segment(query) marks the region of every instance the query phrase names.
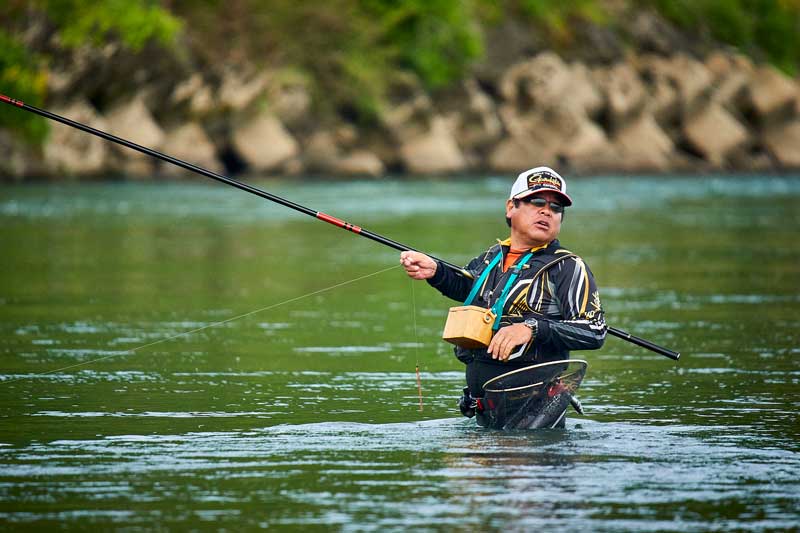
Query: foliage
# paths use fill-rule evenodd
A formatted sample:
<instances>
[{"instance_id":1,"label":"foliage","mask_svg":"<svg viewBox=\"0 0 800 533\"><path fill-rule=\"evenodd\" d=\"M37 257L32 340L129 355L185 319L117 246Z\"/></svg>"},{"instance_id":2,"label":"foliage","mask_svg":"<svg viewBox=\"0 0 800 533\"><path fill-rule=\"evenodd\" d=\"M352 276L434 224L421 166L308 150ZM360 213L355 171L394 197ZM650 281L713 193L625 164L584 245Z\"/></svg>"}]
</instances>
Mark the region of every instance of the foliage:
<instances>
[{"instance_id":1,"label":"foliage","mask_svg":"<svg viewBox=\"0 0 800 533\"><path fill-rule=\"evenodd\" d=\"M800 0L642 0L642 3L654 6L667 18L682 27L699 32L706 32L715 39L739 47L744 53L763 53L770 62L789 73L794 74L800 65Z\"/></svg>"},{"instance_id":2,"label":"foliage","mask_svg":"<svg viewBox=\"0 0 800 533\"><path fill-rule=\"evenodd\" d=\"M11 2L0 8L0 48L4 52L0 57L0 83L8 95L35 105L44 101L47 83L46 70L49 57L29 49L24 40L25 21L41 17L58 35L61 47L67 50L83 46L101 46L110 39L118 38L123 45L134 51L141 50L144 45L151 40L167 45L172 43L181 28L181 21L149 0L37 0L30 2ZM6 126L21 133L29 142L40 143L46 136L47 126L43 120L30 114L21 115L6 105L0 111L0 127Z\"/></svg>"},{"instance_id":3,"label":"foliage","mask_svg":"<svg viewBox=\"0 0 800 533\"><path fill-rule=\"evenodd\" d=\"M202 35L205 42L225 43L225 46L201 47L207 62L235 64L243 60L266 66L273 70L287 67L306 71L320 97L314 100L329 111L345 111L352 119L369 121L377 115L393 76L399 71L413 72L427 88L437 88L462 78L482 51L482 39L472 0L453 2L446 0L304 0L271 0L267 2L256 0L175 0L172 4L175 13L187 20L190 37Z\"/></svg>"},{"instance_id":4,"label":"foliage","mask_svg":"<svg viewBox=\"0 0 800 533\"><path fill-rule=\"evenodd\" d=\"M519 8L525 16L544 29L547 34L555 41L563 45L569 45L576 39L570 22L577 19L587 20L596 24L604 24L608 22L608 16L598 0L575 0L567 2L559 0L519 0Z\"/></svg>"},{"instance_id":5,"label":"foliage","mask_svg":"<svg viewBox=\"0 0 800 533\"><path fill-rule=\"evenodd\" d=\"M105 43L110 36L117 36L124 45L135 51L141 50L148 41L153 40L164 45L170 45L181 28L181 22L164 9L147 0L40 0L33 3L45 13L58 30L63 44L68 47L76 47L86 44L99 46Z\"/></svg>"},{"instance_id":6,"label":"foliage","mask_svg":"<svg viewBox=\"0 0 800 533\"><path fill-rule=\"evenodd\" d=\"M2 92L19 100L36 105L40 104L45 90L46 79L42 71L35 66L40 61L24 47L4 31L0 30L0 50L4 50L0 57L0 85ZM47 128L43 119L32 120L33 115L23 114L4 103L0 108L0 126L6 125L14 128L28 141L35 144L41 143L46 136Z\"/></svg>"},{"instance_id":7,"label":"foliage","mask_svg":"<svg viewBox=\"0 0 800 533\"><path fill-rule=\"evenodd\" d=\"M358 120L375 118L397 72L412 73L430 90L460 81L484 54L483 28L512 17L540 32L551 45L566 48L578 40L576 20L615 27L615 17L629 9L654 9L681 28L739 47L745 53L764 56L787 72L794 73L800 64L800 0L571 0L331 0L87 0L8 0L0 3L0 44L5 53L0 59L0 84L11 96L37 104L45 98L47 65L65 50L117 41L136 53L151 41L168 48L182 32L199 62L209 65L254 65L303 72L320 97L314 101ZM27 139L42 140L45 129L33 116L22 118L10 109L0 111L0 126L9 125L24 132ZM30 28L43 25L58 38L35 43Z\"/></svg>"},{"instance_id":8,"label":"foliage","mask_svg":"<svg viewBox=\"0 0 800 533\"><path fill-rule=\"evenodd\" d=\"M480 57L483 51L483 44L472 4L468 1L456 2L445 0L362 0L361 4L368 18L378 26L379 43L387 49L399 66L406 67L415 72L428 87L434 88L442 86L462 77L474 60Z\"/></svg>"}]
</instances>

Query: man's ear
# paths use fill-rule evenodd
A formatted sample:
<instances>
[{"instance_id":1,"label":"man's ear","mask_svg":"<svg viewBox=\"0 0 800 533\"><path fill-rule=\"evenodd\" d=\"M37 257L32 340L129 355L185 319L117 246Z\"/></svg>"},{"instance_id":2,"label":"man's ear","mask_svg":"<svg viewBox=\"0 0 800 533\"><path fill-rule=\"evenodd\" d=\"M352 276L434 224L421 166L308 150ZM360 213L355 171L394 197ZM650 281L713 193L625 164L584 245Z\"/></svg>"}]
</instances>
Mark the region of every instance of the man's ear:
<instances>
[{"instance_id":1,"label":"man's ear","mask_svg":"<svg viewBox=\"0 0 800 533\"><path fill-rule=\"evenodd\" d=\"M515 202L513 200L509 199L506 203L506 218L510 218L511 214L512 211L515 206Z\"/></svg>"}]
</instances>

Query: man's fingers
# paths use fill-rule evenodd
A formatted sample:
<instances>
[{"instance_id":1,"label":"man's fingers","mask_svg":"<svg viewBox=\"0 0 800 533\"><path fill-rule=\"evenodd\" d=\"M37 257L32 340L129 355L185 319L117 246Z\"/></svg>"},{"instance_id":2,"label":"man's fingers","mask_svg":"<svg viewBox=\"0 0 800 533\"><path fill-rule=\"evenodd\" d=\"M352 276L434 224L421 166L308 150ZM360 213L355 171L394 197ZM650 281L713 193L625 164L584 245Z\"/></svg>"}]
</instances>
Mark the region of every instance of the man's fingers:
<instances>
[{"instance_id":1,"label":"man's fingers","mask_svg":"<svg viewBox=\"0 0 800 533\"><path fill-rule=\"evenodd\" d=\"M497 359L501 357L504 350L504 344L507 342L505 334L502 330L496 334L490 343L487 351L491 354L493 359Z\"/></svg>"}]
</instances>

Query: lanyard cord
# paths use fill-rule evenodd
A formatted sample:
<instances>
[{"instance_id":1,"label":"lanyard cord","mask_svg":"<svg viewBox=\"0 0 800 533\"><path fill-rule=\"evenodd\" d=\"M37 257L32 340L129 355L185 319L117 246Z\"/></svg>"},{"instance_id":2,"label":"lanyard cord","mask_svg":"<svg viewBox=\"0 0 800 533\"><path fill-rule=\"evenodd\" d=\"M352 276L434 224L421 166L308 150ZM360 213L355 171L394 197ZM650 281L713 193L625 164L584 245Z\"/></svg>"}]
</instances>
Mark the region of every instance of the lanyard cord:
<instances>
[{"instance_id":1,"label":"lanyard cord","mask_svg":"<svg viewBox=\"0 0 800 533\"><path fill-rule=\"evenodd\" d=\"M419 342L416 317L416 308L414 284L414 280L409 278L411 288L412 316L414 336L415 367L416 379L419 402L419 412L423 412L423 399L421 385L421 381L419 365Z\"/></svg>"},{"instance_id":2,"label":"lanyard cord","mask_svg":"<svg viewBox=\"0 0 800 533\"><path fill-rule=\"evenodd\" d=\"M512 272L505 285L499 297L491 308L496 316L492 329L496 331L499 327L503 309L507 295L511 287L519 275L520 271L534 253L529 251L522 259L518 260L512 268ZM502 257L502 249L487 266L479 277L474 283L472 288L463 305L470 305L476 296L480 288L486 281L491 272L499 263Z\"/></svg>"}]
</instances>

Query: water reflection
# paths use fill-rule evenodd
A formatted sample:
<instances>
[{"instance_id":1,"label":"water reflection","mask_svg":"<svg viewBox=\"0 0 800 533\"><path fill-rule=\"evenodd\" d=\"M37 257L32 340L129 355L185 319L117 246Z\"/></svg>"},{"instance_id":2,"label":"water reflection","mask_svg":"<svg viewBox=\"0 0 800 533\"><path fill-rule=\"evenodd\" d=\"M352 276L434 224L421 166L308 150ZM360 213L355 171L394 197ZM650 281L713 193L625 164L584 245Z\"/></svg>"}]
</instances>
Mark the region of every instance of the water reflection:
<instances>
[{"instance_id":1,"label":"water reflection","mask_svg":"<svg viewBox=\"0 0 800 533\"><path fill-rule=\"evenodd\" d=\"M654 426L583 421L570 430L501 433L481 430L454 418L413 423L387 424L338 423L286 424L239 432L192 432L175 435L122 435L94 440L60 440L12 451L0 447L0 456L5 462L13 452L15 464L4 470L0 487L4 501L29 499L38 493L56 495L56 501L127 500L132 507L130 519L136 523L157 508L167 519L176 517L158 503L172 498L182 479L193 479L193 501L218 504L227 511L219 516L271 523L340 525L367 530L435 523L516 529L540 524L576 527L589 521L598 529L631 528L642 519L651 527L665 521L677 521L676 529L692 529L710 515L729 522L743 519L755 496L772 507L769 516L746 519L753 528L793 528L798 500L794 473L800 464L797 453L746 446L728 427ZM2 513L1 518L13 522L79 519L69 513ZM265 482L286 488L278 493L257 487ZM107 518L103 513L90 513L83 519L100 520ZM708 431L728 435L709 442ZM687 493L691 493L691 508L685 507ZM132 476L138 480L133 486L124 481ZM43 481L20 482L35 476ZM304 506L305 514L290 511ZM284 508L270 506L280 500Z\"/></svg>"}]
</instances>

